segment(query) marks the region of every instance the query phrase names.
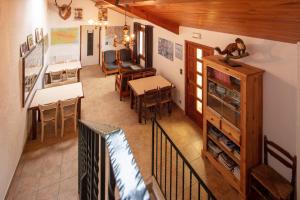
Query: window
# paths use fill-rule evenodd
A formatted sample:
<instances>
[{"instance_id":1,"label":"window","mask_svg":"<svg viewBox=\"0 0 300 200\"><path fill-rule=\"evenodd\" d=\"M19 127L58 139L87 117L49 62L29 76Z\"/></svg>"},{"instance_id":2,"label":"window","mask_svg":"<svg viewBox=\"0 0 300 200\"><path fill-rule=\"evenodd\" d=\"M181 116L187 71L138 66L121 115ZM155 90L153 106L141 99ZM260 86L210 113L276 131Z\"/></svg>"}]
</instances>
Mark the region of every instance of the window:
<instances>
[{"instance_id":1,"label":"window","mask_svg":"<svg viewBox=\"0 0 300 200\"><path fill-rule=\"evenodd\" d=\"M139 42L138 47L138 53L143 60L145 57L145 32L144 28L140 28L142 29L139 31L139 37L138 44Z\"/></svg>"}]
</instances>

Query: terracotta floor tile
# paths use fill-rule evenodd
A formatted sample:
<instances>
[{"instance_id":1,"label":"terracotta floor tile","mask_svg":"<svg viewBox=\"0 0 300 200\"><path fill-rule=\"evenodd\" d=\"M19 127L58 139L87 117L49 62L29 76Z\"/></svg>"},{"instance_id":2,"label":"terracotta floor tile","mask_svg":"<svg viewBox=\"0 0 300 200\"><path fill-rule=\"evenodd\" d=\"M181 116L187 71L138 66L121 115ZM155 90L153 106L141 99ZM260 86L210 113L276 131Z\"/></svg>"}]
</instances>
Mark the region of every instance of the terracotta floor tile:
<instances>
[{"instance_id":1,"label":"terracotta floor tile","mask_svg":"<svg viewBox=\"0 0 300 200\"><path fill-rule=\"evenodd\" d=\"M37 193L36 198L36 200L54 200L58 198L59 190L59 183L57 183L55 184L49 185L49 186L39 190Z\"/></svg>"}]
</instances>

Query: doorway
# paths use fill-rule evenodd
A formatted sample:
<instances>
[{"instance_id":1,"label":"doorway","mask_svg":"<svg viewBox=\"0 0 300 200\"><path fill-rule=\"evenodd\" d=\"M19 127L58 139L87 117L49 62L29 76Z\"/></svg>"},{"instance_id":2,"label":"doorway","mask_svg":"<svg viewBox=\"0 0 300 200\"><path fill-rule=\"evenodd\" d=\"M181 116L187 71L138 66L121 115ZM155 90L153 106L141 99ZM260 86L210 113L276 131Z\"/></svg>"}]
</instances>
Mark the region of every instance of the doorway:
<instances>
[{"instance_id":1,"label":"doorway","mask_svg":"<svg viewBox=\"0 0 300 200\"><path fill-rule=\"evenodd\" d=\"M101 64L100 63L100 37L101 29L98 27L94 26L84 25L85 26L81 26L80 31L80 58L82 66L95 65Z\"/></svg>"},{"instance_id":2,"label":"doorway","mask_svg":"<svg viewBox=\"0 0 300 200\"><path fill-rule=\"evenodd\" d=\"M214 49L210 47L191 42L187 41L185 43L186 52L186 64L185 87L185 109L186 115L194 121L202 128L203 126L203 103L202 105L203 97L202 91L203 85L203 79L202 75L203 63L203 57L215 54L214 53Z\"/></svg>"}]
</instances>

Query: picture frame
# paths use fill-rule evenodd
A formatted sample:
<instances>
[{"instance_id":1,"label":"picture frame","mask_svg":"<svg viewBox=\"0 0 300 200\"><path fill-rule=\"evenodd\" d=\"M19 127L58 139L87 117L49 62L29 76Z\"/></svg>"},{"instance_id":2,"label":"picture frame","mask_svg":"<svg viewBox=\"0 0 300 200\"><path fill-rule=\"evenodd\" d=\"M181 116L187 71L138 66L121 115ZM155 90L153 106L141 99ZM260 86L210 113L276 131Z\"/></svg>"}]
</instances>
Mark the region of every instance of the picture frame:
<instances>
[{"instance_id":1,"label":"picture frame","mask_svg":"<svg viewBox=\"0 0 300 200\"><path fill-rule=\"evenodd\" d=\"M35 31L35 40L37 44L40 40L40 32L39 28L36 28Z\"/></svg>"},{"instance_id":2,"label":"picture frame","mask_svg":"<svg viewBox=\"0 0 300 200\"><path fill-rule=\"evenodd\" d=\"M31 34L27 36L27 40L28 48L30 51L34 46L33 35Z\"/></svg>"},{"instance_id":3,"label":"picture frame","mask_svg":"<svg viewBox=\"0 0 300 200\"><path fill-rule=\"evenodd\" d=\"M21 44L20 49L20 56L23 57L25 56L29 49L28 48L27 42L25 42Z\"/></svg>"},{"instance_id":4,"label":"picture frame","mask_svg":"<svg viewBox=\"0 0 300 200\"><path fill-rule=\"evenodd\" d=\"M184 59L183 58L183 46L181 44L175 43L175 57L180 60Z\"/></svg>"},{"instance_id":5,"label":"picture frame","mask_svg":"<svg viewBox=\"0 0 300 200\"><path fill-rule=\"evenodd\" d=\"M83 9L81 8L75 8L74 19L77 20L82 20L83 18Z\"/></svg>"},{"instance_id":6,"label":"picture frame","mask_svg":"<svg viewBox=\"0 0 300 200\"><path fill-rule=\"evenodd\" d=\"M174 44L173 42L166 39L160 38L158 38L158 54L159 54L164 57L170 60L171 61L175 60L174 59Z\"/></svg>"},{"instance_id":7,"label":"picture frame","mask_svg":"<svg viewBox=\"0 0 300 200\"><path fill-rule=\"evenodd\" d=\"M40 28L39 35L40 33L40 39L39 37L40 41L42 41L44 37L43 28Z\"/></svg>"}]
</instances>

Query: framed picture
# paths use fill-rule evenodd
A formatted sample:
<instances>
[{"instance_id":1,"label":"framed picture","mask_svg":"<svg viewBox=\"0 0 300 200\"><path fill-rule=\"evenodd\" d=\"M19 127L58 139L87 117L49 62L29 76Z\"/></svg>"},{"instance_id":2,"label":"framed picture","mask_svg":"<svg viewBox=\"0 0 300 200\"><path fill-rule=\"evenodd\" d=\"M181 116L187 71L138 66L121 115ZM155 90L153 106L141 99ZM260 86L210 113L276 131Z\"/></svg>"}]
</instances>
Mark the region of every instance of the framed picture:
<instances>
[{"instance_id":1,"label":"framed picture","mask_svg":"<svg viewBox=\"0 0 300 200\"><path fill-rule=\"evenodd\" d=\"M175 43L175 57L181 60L183 59L183 46L181 44Z\"/></svg>"},{"instance_id":2,"label":"framed picture","mask_svg":"<svg viewBox=\"0 0 300 200\"><path fill-rule=\"evenodd\" d=\"M33 48L34 47L34 43L32 34L31 34L27 36L27 40L28 48L29 50Z\"/></svg>"},{"instance_id":3,"label":"framed picture","mask_svg":"<svg viewBox=\"0 0 300 200\"><path fill-rule=\"evenodd\" d=\"M159 38L158 41L158 53L164 57L172 61L173 61L174 53L174 43L168 40L161 38Z\"/></svg>"},{"instance_id":4,"label":"framed picture","mask_svg":"<svg viewBox=\"0 0 300 200\"><path fill-rule=\"evenodd\" d=\"M36 28L35 31L35 40L37 44L40 40L40 32L39 28Z\"/></svg>"},{"instance_id":5,"label":"framed picture","mask_svg":"<svg viewBox=\"0 0 300 200\"><path fill-rule=\"evenodd\" d=\"M43 32L43 28L40 28L39 35L40 33L40 38L39 36L40 41L43 40L44 36Z\"/></svg>"},{"instance_id":6,"label":"framed picture","mask_svg":"<svg viewBox=\"0 0 300 200\"><path fill-rule=\"evenodd\" d=\"M50 35L46 34L43 39L44 45L44 54L47 53L49 46L49 36Z\"/></svg>"},{"instance_id":7,"label":"framed picture","mask_svg":"<svg viewBox=\"0 0 300 200\"><path fill-rule=\"evenodd\" d=\"M20 53L21 57L24 57L28 51L28 47L27 42L25 42L21 44L20 49Z\"/></svg>"},{"instance_id":8,"label":"framed picture","mask_svg":"<svg viewBox=\"0 0 300 200\"><path fill-rule=\"evenodd\" d=\"M75 8L75 12L74 17L75 20L82 20L83 16L83 9L81 8Z\"/></svg>"}]
</instances>

